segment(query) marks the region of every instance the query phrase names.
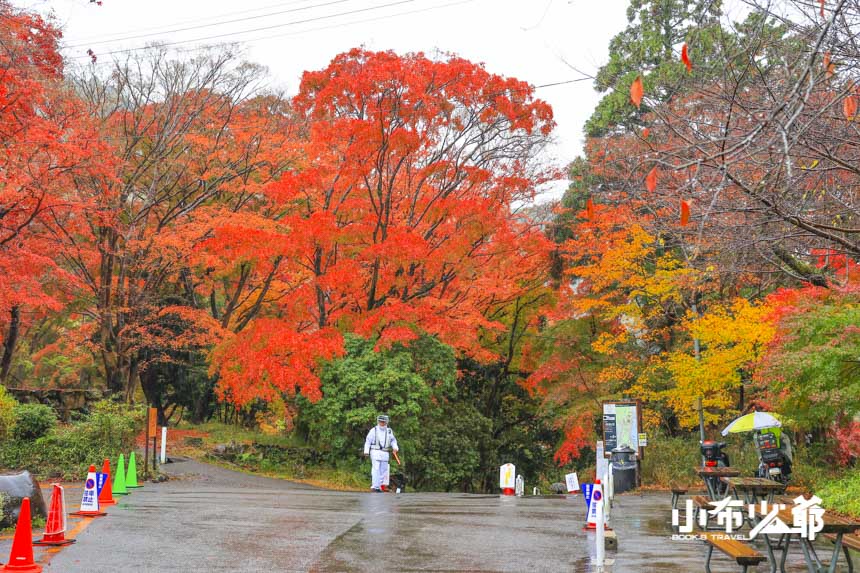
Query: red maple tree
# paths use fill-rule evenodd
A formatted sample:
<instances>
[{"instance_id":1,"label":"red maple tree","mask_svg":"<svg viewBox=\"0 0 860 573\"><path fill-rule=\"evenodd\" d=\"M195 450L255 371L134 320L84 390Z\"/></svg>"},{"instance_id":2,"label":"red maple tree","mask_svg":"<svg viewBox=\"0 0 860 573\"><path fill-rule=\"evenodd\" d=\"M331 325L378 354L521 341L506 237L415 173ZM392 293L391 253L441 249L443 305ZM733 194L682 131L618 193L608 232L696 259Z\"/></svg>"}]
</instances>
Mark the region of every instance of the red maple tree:
<instances>
[{"instance_id":1,"label":"red maple tree","mask_svg":"<svg viewBox=\"0 0 860 573\"><path fill-rule=\"evenodd\" d=\"M516 207L534 196L535 186L555 175L537 160L554 125L549 105L534 98L530 85L488 73L483 67L455 57L432 60L419 53L405 56L357 49L337 56L325 70L306 73L291 108L301 123L295 167L264 189L270 222L247 229L241 220L218 228L205 248L211 255L260 249L279 262L270 286L274 301L267 312L218 348L215 363L223 390L239 403L298 388L312 399L320 396L314 365L341 352L343 330L378 337L379 344L408 341L423 331L474 355L486 355L479 338L483 331L502 327L491 315L493 309L517 298L545 268L550 245L536 226L516 213Z\"/></svg>"}]
</instances>

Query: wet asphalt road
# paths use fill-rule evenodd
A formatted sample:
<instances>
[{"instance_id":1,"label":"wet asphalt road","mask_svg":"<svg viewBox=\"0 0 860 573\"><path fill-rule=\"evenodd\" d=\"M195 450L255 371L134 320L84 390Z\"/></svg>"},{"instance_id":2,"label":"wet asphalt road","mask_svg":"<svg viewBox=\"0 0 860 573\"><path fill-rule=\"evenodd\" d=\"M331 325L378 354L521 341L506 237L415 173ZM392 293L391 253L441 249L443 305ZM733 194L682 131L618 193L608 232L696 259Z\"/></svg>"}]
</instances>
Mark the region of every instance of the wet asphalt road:
<instances>
[{"instance_id":1,"label":"wet asphalt road","mask_svg":"<svg viewBox=\"0 0 860 573\"><path fill-rule=\"evenodd\" d=\"M376 494L327 491L285 481L244 474L187 460L164 467L177 478L163 484L148 484L109 509L109 516L97 519L77 536L77 543L53 555L36 548L36 558L49 571L73 573L104 571L165 572L374 571L507 571L592 572L593 534L582 531L586 509L582 497L509 498L459 494ZM619 537L619 551L606 554L616 562L605 570L616 572L703 572L704 550L701 542L671 541L669 494L619 495L613 510L613 525ZM714 556L714 572L738 570L731 561ZM9 541L0 541L0 555L8 556ZM798 551L790 571L801 571ZM78 493L69 492L67 503L77 502Z\"/></svg>"}]
</instances>

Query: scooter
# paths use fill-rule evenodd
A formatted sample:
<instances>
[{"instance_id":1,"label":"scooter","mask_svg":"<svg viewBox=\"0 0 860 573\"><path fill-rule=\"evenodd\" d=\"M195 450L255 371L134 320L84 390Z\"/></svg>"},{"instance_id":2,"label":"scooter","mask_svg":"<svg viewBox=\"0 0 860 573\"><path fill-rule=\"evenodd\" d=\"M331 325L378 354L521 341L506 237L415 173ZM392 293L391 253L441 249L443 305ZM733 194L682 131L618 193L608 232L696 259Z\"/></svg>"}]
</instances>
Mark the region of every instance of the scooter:
<instances>
[{"instance_id":1,"label":"scooter","mask_svg":"<svg viewBox=\"0 0 860 573\"><path fill-rule=\"evenodd\" d=\"M700 451L704 459L704 467L730 467L729 456L722 450L728 445L724 442L718 442L707 440L701 442ZM717 476L704 478L711 483L711 489L720 495L725 495L728 489L728 485L722 482Z\"/></svg>"},{"instance_id":2,"label":"scooter","mask_svg":"<svg viewBox=\"0 0 860 573\"><path fill-rule=\"evenodd\" d=\"M789 481L791 474L791 464L784 452L778 448L775 435L768 433L760 433L755 436L756 445L759 449L760 461L759 467L756 473L757 477L769 479L785 484Z\"/></svg>"}]
</instances>

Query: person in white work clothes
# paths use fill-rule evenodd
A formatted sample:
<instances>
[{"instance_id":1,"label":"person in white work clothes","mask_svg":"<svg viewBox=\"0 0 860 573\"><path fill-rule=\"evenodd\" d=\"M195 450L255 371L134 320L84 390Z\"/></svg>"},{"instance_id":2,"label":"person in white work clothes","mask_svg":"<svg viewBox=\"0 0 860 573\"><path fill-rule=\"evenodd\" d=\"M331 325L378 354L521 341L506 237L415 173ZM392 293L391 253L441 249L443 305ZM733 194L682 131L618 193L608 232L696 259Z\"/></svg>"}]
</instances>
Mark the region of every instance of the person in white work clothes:
<instances>
[{"instance_id":1,"label":"person in white work clothes","mask_svg":"<svg viewBox=\"0 0 860 573\"><path fill-rule=\"evenodd\" d=\"M385 415L378 415L377 420L377 425L368 432L364 447L364 456L370 456L372 464L371 477L372 481L371 488L372 492L386 492L389 480L389 452L393 453L397 463L401 464L398 454L399 449L393 431L388 427L389 417Z\"/></svg>"}]
</instances>

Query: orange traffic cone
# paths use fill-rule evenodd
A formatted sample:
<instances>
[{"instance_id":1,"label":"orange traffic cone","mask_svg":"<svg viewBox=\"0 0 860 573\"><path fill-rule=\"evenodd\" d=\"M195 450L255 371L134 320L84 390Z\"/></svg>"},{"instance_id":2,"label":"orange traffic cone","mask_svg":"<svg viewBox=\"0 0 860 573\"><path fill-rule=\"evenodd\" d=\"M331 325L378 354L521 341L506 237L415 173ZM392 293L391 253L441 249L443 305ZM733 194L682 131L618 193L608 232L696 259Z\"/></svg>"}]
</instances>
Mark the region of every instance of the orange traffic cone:
<instances>
[{"instance_id":1,"label":"orange traffic cone","mask_svg":"<svg viewBox=\"0 0 860 573\"><path fill-rule=\"evenodd\" d=\"M110 474L110 459L105 459L103 463L102 472L107 476L104 484L98 498L99 504L100 507L114 505L118 502L112 496L112 480Z\"/></svg>"},{"instance_id":2,"label":"orange traffic cone","mask_svg":"<svg viewBox=\"0 0 860 573\"><path fill-rule=\"evenodd\" d=\"M33 542L34 545L43 545L58 546L67 545L75 542L76 540L66 539L64 535L67 527L65 507L64 490L62 486L54 483L51 499L51 504L46 523L45 533L42 539Z\"/></svg>"},{"instance_id":3,"label":"orange traffic cone","mask_svg":"<svg viewBox=\"0 0 860 573\"><path fill-rule=\"evenodd\" d=\"M35 563L32 545L31 528L31 516L30 501L28 497L25 497L22 502L11 551L9 561L0 571L5 572L28 573L40 573L43 568Z\"/></svg>"},{"instance_id":4,"label":"orange traffic cone","mask_svg":"<svg viewBox=\"0 0 860 573\"><path fill-rule=\"evenodd\" d=\"M108 515L104 512L100 511L97 490L95 466L91 465L89 468L87 477L85 482L80 509L79 511L71 513L71 515L86 517L98 517Z\"/></svg>"}]
</instances>

